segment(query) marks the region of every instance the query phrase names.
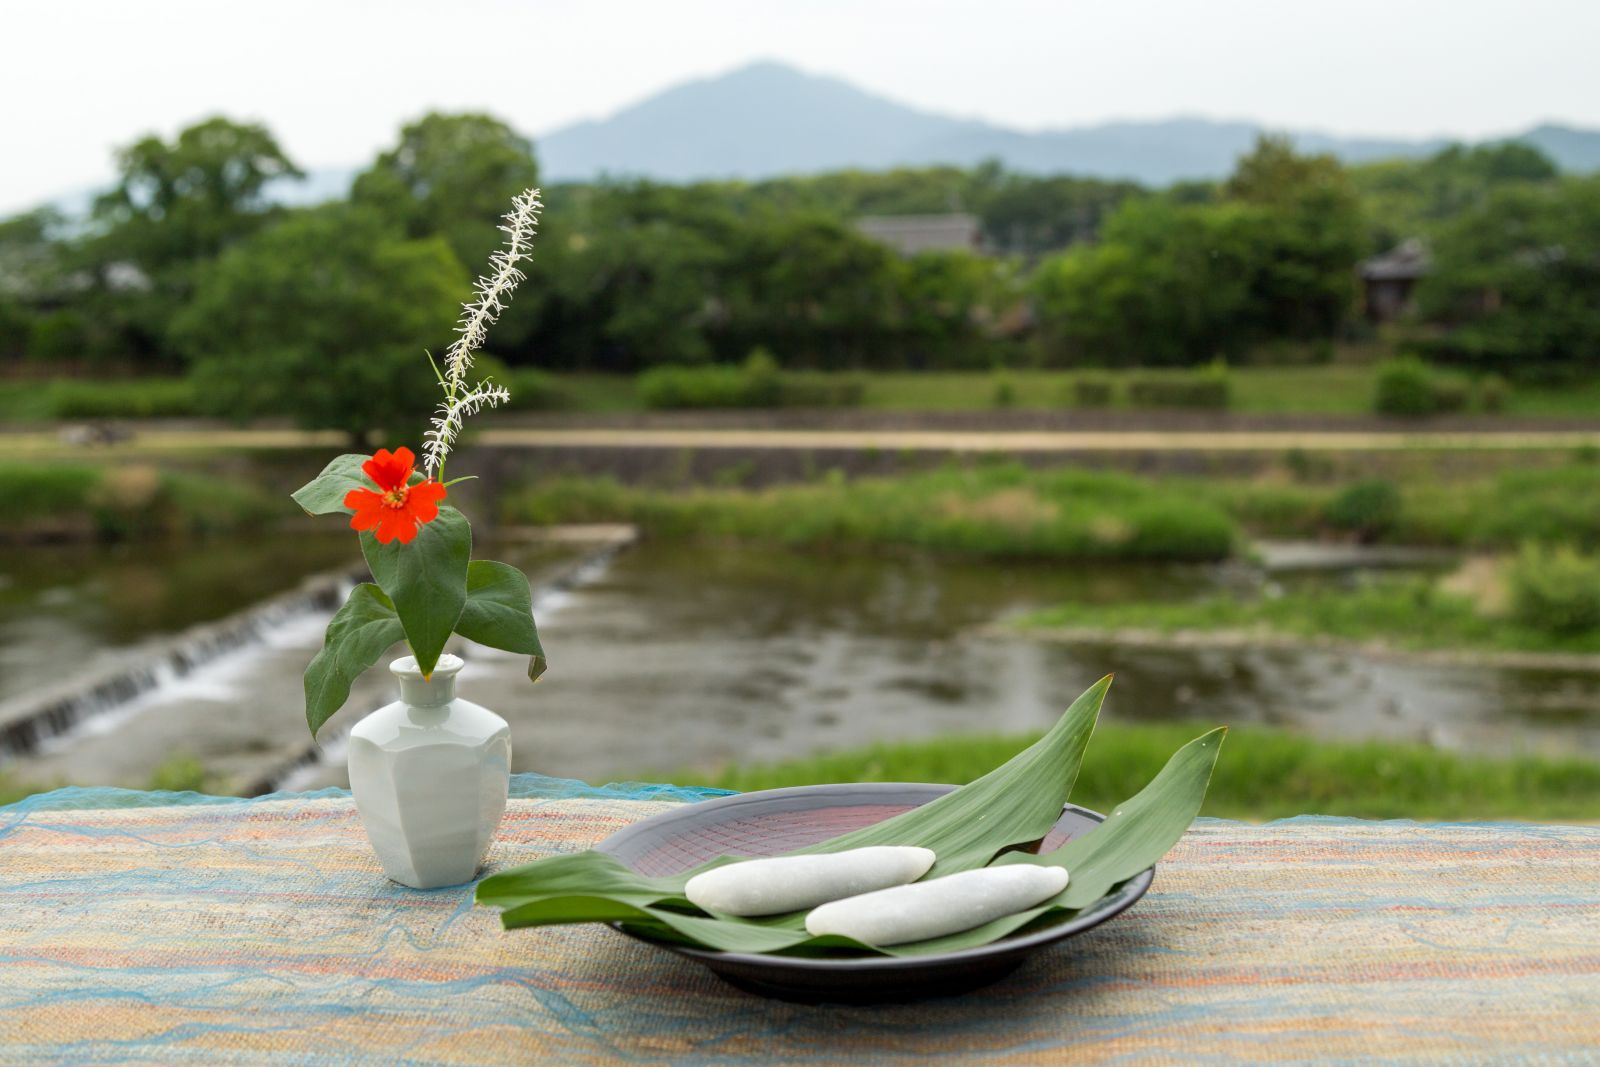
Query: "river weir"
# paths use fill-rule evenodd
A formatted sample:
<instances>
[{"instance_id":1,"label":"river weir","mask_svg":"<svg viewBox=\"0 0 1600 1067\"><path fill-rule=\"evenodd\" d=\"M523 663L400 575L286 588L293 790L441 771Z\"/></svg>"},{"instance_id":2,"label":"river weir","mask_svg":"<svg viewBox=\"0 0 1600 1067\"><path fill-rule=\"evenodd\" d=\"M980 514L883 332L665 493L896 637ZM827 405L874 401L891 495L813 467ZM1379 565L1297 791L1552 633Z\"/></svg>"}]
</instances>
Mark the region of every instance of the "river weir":
<instances>
[{"instance_id":1,"label":"river weir","mask_svg":"<svg viewBox=\"0 0 1600 1067\"><path fill-rule=\"evenodd\" d=\"M142 785L165 760L182 755L202 762L214 789L244 794L269 792L330 758L349 722L390 699L386 677L371 671L352 690L350 707L316 745L309 739L301 713L300 675L320 644L328 622L356 582L367 579L364 565L347 564L305 577L293 588L226 616L98 655L92 668L50 686L31 689L0 701L0 767L9 775L41 786L56 783ZM557 598L571 585L590 580L635 536L631 528L586 529L581 536L524 537L516 550L520 564L534 576L536 602Z\"/></svg>"}]
</instances>

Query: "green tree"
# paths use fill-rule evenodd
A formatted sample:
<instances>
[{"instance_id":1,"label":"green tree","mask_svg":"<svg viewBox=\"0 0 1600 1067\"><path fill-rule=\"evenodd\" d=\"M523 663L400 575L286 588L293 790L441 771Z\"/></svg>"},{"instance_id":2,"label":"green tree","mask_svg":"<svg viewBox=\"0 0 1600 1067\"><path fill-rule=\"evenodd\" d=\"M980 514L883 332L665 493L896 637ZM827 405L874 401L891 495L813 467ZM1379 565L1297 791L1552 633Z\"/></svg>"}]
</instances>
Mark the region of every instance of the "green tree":
<instances>
[{"instance_id":1,"label":"green tree","mask_svg":"<svg viewBox=\"0 0 1600 1067\"><path fill-rule=\"evenodd\" d=\"M1436 240L1433 270L1417 291L1423 316L1456 327L1433 347L1433 355L1518 377L1565 376L1600 369L1600 232L1600 176L1542 184L1515 183L1496 189L1482 206L1464 213Z\"/></svg>"},{"instance_id":2,"label":"green tree","mask_svg":"<svg viewBox=\"0 0 1600 1067\"><path fill-rule=\"evenodd\" d=\"M424 350L446 345L468 280L466 272L442 238L407 239L374 212L342 204L299 212L230 249L217 263L176 325L179 338L194 362L198 393L209 412L239 418L266 415L291 415L302 427L342 429L358 439L378 428L403 437L416 431L432 407L436 391Z\"/></svg>"},{"instance_id":3,"label":"green tree","mask_svg":"<svg viewBox=\"0 0 1600 1067\"><path fill-rule=\"evenodd\" d=\"M482 263L500 242L496 228L512 197L538 184L538 170L530 141L496 118L480 113L454 114L433 113L402 128L398 145L380 155L371 167L356 177L352 190L352 201L372 207L398 223L410 237L442 236L463 263Z\"/></svg>"},{"instance_id":4,"label":"green tree","mask_svg":"<svg viewBox=\"0 0 1600 1067\"><path fill-rule=\"evenodd\" d=\"M1068 177L1036 177L1013 174L993 174L978 201L987 245L1011 254L1033 256L1096 239L1106 219L1124 201L1141 193L1140 187L1130 182L1114 182Z\"/></svg>"},{"instance_id":5,"label":"green tree","mask_svg":"<svg viewBox=\"0 0 1600 1067\"><path fill-rule=\"evenodd\" d=\"M105 247L153 275L215 255L231 242L256 230L270 211L262 192L273 179L302 176L265 127L216 117L183 130L171 144L151 135L117 152L119 183L95 202L95 221L108 229Z\"/></svg>"},{"instance_id":6,"label":"green tree","mask_svg":"<svg viewBox=\"0 0 1600 1067\"><path fill-rule=\"evenodd\" d=\"M1266 212L1246 205L1184 206L1154 199L1127 202L1109 221L1101 244L1079 246L1041 263L1032 284L1046 351L1051 361L1099 365L1181 365L1201 363L1238 350L1250 335L1252 278L1261 261Z\"/></svg>"},{"instance_id":7,"label":"green tree","mask_svg":"<svg viewBox=\"0 0 1600 1067\"><path fill-rule=\"evenodd\" d=\"M82 302L88 315L115 329L131 355L161 355L170 349L167 334L172 315L189 299L203 270L223 249L263 227L279 211L263 195L271 180L302 176L265 127L216 117L182 130L171 143L150 135L117 152L118 184L96 200L92 214L96 235L75 248L76 267L93 281Z\"/></svg>"},{"instance_id":8,"label":"green tree","mask_svg":"<svg viewBox=\"0 0 1600 1067\"><path fill-rule=\"evenodd\" d=\"M1350 311L1355 297L1355 268L1365 248L1364 225L1360 203L1340 163L1330 155L1299 155L1285 139L1262 137L1251 154L1241 157L1223 192L1229 199L1263 209L1269 229L1261 261L1254 265L1251 299L1253 322L1244 327L1255 336L1305 339L1330 336Z\"/></svg>"},{"instance_id":9,"label":"green tree","mask_svg":"<svg viewBox=\"0 0 1600 1067\"><path fill-rule=\"evenodd\" d=\"M1497 188L1520 184L1546 184L1554 182L1560 173L1554 163L1533 146L1513 141L1474 146L1452 145L1425 159L1380 161L1351 168L1349 175L1364 204L1369 223L1370 247L1374 250L1386 249L1409 237L1436 238L1463 213L1483 206Z\"/></svg>"},{"instance_id":10,"label":"green tree","mask_svg":"<svg viewBox=\"0 0 1600 1067\"><path fill-rule=\"evenodd\" d=\"M65 221L53 209L41 209L0 221L0 362L15 362L33 353L31 341L41 318L39 307L58 302L66 296L63 245L57 234Z\"/></svg>"},{"instance_id":11,"label":"green tree","mask_svg":"<svg viewBox=\"0 0 1600 1067\"><path fill-rule=\"evenodd\" d=\"M881 359L897 330L900 267L892 252L832 217L812 214L766 215L747 220L739 231L737 247L725 265L722 290L726 313L725 334L736 351L762 343L782 355L787 363L827 369L865 366Z\"/></svg>"},{"instance_id":12,"label":"green tree","mask_svg":"<svg viewBox=\"0 0 1600 1067\"><path fill-rule=\"evenodd\" d=\"M605 183L571 193L562 210L549 216L537 254L530 260L524 293L535 298L514 306L507 318L518 313L538 315L537 329L530 340L544 363L610 371L631 371L657 363L693 363L715 356L706 332L720 314L721 267L738 230L737 220L722 199L705 196L704 191L645 182Z\"/></svg>"}]
</instances>

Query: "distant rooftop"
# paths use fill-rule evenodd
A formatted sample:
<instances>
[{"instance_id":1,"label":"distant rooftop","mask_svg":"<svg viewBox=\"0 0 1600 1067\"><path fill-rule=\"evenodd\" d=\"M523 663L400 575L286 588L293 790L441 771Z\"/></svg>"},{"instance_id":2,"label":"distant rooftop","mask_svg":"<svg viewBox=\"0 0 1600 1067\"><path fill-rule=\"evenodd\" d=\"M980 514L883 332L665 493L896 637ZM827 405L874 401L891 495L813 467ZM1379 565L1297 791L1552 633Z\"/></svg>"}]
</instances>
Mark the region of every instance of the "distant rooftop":
<instances>
[{"instance_id":1,"label":"distant rooftop","mask_svg":"<svg viewBox=\"0 0 1600 1067\"><path fill-rule=\"evenodd\" d=\"M1415 281L1428 272L1430 264L1430 257L1426 247L1419 238L1410 238L1384 253L1366 260L1361 264L1360 272L1363 279L1374 282L1383 281Z\"/></svg>"},{"instance_id":2,"label":"distant rooftop","mask_svg":"<svg viewBox=\"0 0 1600 1067\"><path fill-rule=\"evenodd\" d=\"M856 229L866 236L889 246L902 255L914 255L921 252L958 250L981 251L981 226L976 216L962 213L930 215L864 216L855 221Z\"/></svg>"}]
</instances>

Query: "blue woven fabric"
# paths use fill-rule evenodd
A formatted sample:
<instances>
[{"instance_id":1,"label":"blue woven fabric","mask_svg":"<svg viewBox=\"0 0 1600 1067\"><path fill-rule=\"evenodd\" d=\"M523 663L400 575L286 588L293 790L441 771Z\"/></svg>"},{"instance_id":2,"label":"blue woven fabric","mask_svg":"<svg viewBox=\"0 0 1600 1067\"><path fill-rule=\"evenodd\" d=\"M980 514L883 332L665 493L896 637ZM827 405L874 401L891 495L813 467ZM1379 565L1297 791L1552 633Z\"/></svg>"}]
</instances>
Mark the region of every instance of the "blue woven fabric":
<instances>
[{"instance_id":1,"label":"blue woven fabric","mask_svg":"<svg viewBox=\"0 0 1600 1067\"><path fill-rule=\"evenodd\" d=\"M0 813L21 814L33 812L125 808L242 804L264 800L348 798L348 790L332 788L296 793L277 793L251 798L212 795L193 792L145 791L108 787L68 787L29 796L12 804L0 806ZM553 799L642 800L693 802L732 794L729 790L655 783L628 782L593 785L582 781L530 773L511 774L509 796L514 799Z\"/></svg>"}]
</instances>

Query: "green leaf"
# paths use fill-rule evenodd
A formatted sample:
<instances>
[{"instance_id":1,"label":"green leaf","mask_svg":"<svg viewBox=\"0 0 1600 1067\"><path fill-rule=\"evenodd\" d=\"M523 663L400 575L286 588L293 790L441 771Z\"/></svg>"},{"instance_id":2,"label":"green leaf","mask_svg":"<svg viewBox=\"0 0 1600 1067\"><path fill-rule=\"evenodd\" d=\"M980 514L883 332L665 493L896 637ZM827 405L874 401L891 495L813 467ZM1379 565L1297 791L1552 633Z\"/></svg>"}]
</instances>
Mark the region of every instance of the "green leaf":
<instances>
[{"instance_id":1,"label":"green leaf","mask_svg":"<svg viewBox=\"0 0 1600 1067\"><path fill-rule=\"evenodd\" d=\"M314 738L320 728L347 700L354 680L377 661L389 648L405 638L404 630L391 602L378 586L367 583L357 586L330 622L326 632L323 646L307 668L303 679L307 721Z\"/></svg>"},{"instance_id":2,"label":"green leaf","mask_svg":"<svg viewBox=\"0 0 1600 1067\"><path fill-rule=\"evenodd\" d=\"M344 506L344 499L350 490L360 488L374 489L373 485L361 469L361 465L372 457L359 454L343 454L331 461L318 476L293 493L292 497L308 514L317 515L337 513L352 514L352 510Z\"/></svg>"},{"instance_id":3,"label":"green leaf","mask_svg":"<svg viewBox=\"0 0 1600 1067\"><path fill-rule=\"evenodd\" d=\"M467 596L467 579L471 550L471 529L465 517L453 507L442 506L436 519L421 525L413 542L380 544L370 530L360 533L362 551L376 581L391 600L420 669L430 674L463 612Z\"/></svg>"},{"instance_id":4,"label":"green leaf","mask_svg":"<svg viewBox=\"0 0 1600 1067\"><path fill-rule=\"evenodd\" d=\"M1074 786L1081 762L1111 680L1107 675L1078 698L1044 737L997 769L949 794L885 821L799 851L804 852L832 852L873 845L915 845L933 849L938 859L926 877L936 877L986 865L995 854L1007 847L1034 842L1044 837L1058 820Z\"/></svg>"},{"instance_id":5,"label":"green leaf","mask_svg":"<svg viewBox=\"0 0 1600 1067\"><path fill-rule=\"evenodd\" d=\"M454 630L462 636L483 645L530 656L529 678L534 681L543 673L547 665L532 614L531 592L527 576L518 569L503 563L482 560L470 563L467 574L467 600Z\"/></svg>"},{"instance_id":6,"label":"green leaf","mask_svg":"<svg viewBox=\"0 0 1600 1067\"><path fill-rule=\"evenodd\" d=\"M1094 830L1045 855L1015 852L1000 856L995 865L1022 863L1063 866L1069 871L1070 883L1061 894L1042 905L954 935L884 950L892 955L918 955L984 945L1039 920L1056 919L1092 905L1113 888L1154 865L1177 843L1199 813L1226 731L1224 726L1201 736L1179 750L1144 790L1121 804Z\"/></svg>"}]
</instances>

